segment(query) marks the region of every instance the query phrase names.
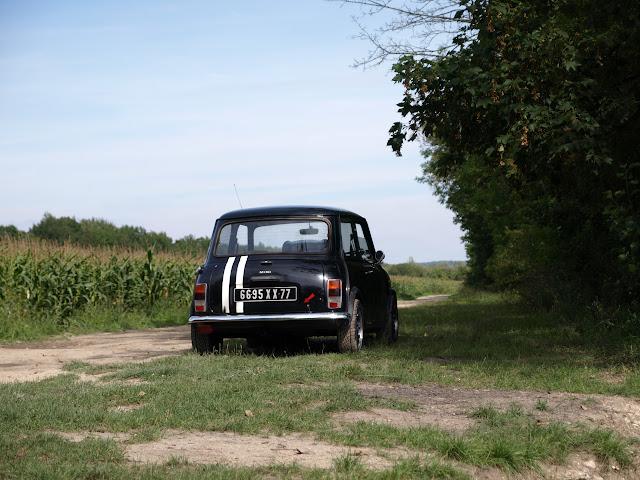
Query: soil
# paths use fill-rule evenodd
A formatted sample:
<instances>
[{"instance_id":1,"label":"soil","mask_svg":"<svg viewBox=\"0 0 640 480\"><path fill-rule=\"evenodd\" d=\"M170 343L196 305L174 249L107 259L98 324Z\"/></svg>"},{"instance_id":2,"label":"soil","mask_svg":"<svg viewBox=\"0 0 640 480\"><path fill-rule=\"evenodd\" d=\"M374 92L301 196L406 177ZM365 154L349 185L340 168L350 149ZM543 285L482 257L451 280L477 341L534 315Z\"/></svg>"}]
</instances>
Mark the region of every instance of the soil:
<instances>
[{"instance_id":1,"label":"soil","mask_svg":"<svg viewBox=\"0 0 640 480\"><path fill-rule=\"evenodd\" d=\"M359 382L358 387L365 396L392 397L411 401L418 407L408 412L382 408L337 414L331 417L336 426L358 421L378 422L406 428L429 424L453 432L462 433L477 422L469 414L479 407L491 405L502 411L517 402L527 412L533 412L537 423L562 422L574 427L579 424L613 430L622 436L640 439L640 402L625 397L598 395L583 395L559 392L504 391L449 387L434 384L418 386ZM171 431L166 431L158 441L145 443L128 443L129 435L100 432L55 432L70 441L81 441L87 438L111 438L122 444L126 455L131 461L147 463L164 463L170 460L183 459L192 464L205 463L222 463L234 466L252 466L294 462L307 467L331 468L335 459L348 455L357 456L363 465L372 469L388 469L396 459L425 453L402 449L355 448L333 445L308 435L296 433L280 436L253 436L224 432ZM191 348L189 326L75 336L39 343L0 345L0 383L38 380L63 373L62 365L73 360L99 364L149 361L162 357L180 355ZM544 478L562 480L628 480L640 478L640 472L633 470L621 470L615 465L600 465L591 454L572 455L564 465L543 465L540 472ZM527 480L542 477L534 472L508 476L499 469L470 469L473 479L491 480L514 479ZM436 301L444 296L431 296L408 302L399 302L399 309L418 303ZM98 377L82 375L78 381L95 381ZM442 363L443 359L427 359L422 360ZM541 405L547 406L543 411L535 408ZM637 452L634 464L640 465Z\"/></svg>"},{"instance_id":2,"label":"soil","mask_svg":"<svg viewBox=\"0 0 640 480\"><path fill-rule=\"evenodd\" d=\"M102 364L148 361L167 356L180 355L191 348L190 329L189 325L183 326L109 333L102 333L62 337L47 342L0 345L0 383L15 381L39 380L63 373L62 366L70 361L82 361L91 363ZM398 302L398 307L403 308L444 299L447 295L424 296L415 300Z\"/></svg>"},{"instance_id":3,"label":"soil","mask_svg":"<svg viewBox=\"0 0 640 480\"><path fill-rule=\"evenodd\" d=\"M100 333L59 338L51 341L5 345L0 345L0 383L15 381L23 381L38 380L64 373L62 368L65 363L77 361L99 364L142 362L168 356L180 355L191 348L190 326L183 326L109 333Z\"/></svg>"}]
</instances>

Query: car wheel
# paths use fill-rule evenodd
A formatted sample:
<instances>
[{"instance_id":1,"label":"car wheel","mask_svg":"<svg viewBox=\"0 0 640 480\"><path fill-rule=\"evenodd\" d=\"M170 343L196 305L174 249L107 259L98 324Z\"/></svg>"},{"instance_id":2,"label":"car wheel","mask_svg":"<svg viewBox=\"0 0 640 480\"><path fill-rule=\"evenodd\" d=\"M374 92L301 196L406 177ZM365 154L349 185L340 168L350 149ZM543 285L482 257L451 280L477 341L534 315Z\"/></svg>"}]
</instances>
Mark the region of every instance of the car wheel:
<instances>
[{"instance_id":1,"label":"car wheel","mask_svg":"<svg viewBox=\"0 0 640 480\"><path fill-rule=\"evenodd\" d=\"M376 334L381 337L383 341L390 344L396 342L398 338L398 334L399 326L398 317L397 298L395 292L393 292L388 301L387 312L385 318L385 327Z\"/></svg>"},{"instance_id":2,"label":"car wheel","mask_svg":"<svg viewBox=\"0 0 640 480\"><path fill-rule=\"evenodd\" d=\"M250 351L258 351L262 348L264 343L262 339L259 337L246 337L246 341L247 347Z\"/></svg>"},{"instance_id":3,"label":"car wheel","mask_svg":"<svg viewBox=\"0 0 640 480\"><path fill-rule=\"evenodd\" d=\"M362 347L364 335L364 317L363 308L360 299L355 299L353 306L351 321L343 327L339 328L337 337L338 343L338 350L341 352L354 352L360 350Z\"/></svg>"},{"instance_id":4,"label":"car wheel","mask_svg":"<svg viewBox=\"0 0 640 480\"><path fill-rule=\"evenodd\" d=\"M196 324L191 324L191 333L192 347L201 355L212 353L214 350L220 352L222 347L223 338L212 333L208 334L198 333Z\"/></svg>"}]
</instances>

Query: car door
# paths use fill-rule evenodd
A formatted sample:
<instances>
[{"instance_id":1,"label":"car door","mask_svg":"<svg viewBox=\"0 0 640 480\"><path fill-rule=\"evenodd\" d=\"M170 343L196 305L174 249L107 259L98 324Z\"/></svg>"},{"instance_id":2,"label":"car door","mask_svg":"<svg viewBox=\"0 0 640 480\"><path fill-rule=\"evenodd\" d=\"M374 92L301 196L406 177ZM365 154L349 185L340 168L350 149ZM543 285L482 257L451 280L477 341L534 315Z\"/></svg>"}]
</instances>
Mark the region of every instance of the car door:
<instances>
[{"instance_id":1,"label":"car door","mask_svg":"<svg viewBox=\"0 0 640 480\"><path fill-rule=\"evenodd\" d=\"M386 276L380 264L375 259L375 252L367 224L363 219L358 218L342 217L341 222L341 235L345 261L347 265L351 288L356 287L360 292L365 308L365 321L367 325L384 323L386 304Z\"/></svg>"}]
</instances>

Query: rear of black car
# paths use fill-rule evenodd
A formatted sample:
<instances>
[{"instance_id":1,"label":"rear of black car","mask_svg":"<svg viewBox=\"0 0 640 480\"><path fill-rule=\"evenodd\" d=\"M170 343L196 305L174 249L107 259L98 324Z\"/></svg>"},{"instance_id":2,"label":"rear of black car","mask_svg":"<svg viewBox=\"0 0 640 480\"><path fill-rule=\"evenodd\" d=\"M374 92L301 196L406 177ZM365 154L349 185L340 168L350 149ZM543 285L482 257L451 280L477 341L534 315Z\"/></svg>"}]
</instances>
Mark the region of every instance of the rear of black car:
<instances>
[{"instance_id":1,"label":"rear of black car","mask_svg":"<svg viewBox=\"0 0 640 480\"><path fill-rule=\"evenodd\" d=\"M338 256L337 217L319 209L285 207L268 210L258 209L236 211L222 216L216 223L205 264L200 268L194 289L194 296L190 320L194 345L201 353L215 349L225 337L241 337L252 338L264 336L303 337L322 335L334 335L338 328L349 321L344 295L346 271Z\"/></svg>"}]
</instances>

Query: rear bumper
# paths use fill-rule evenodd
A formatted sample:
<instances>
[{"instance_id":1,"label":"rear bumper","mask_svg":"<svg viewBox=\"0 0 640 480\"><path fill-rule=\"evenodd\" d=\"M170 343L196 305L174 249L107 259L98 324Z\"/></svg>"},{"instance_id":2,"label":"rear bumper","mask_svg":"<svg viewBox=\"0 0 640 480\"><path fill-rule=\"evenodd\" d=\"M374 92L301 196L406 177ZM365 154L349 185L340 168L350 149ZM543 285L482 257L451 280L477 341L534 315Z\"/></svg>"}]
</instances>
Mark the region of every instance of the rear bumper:
<instances>
[{"instance_id":1,"label":"rear bumper","mask_svg":"<svg viewBox=\"0 0 640 480\"><path fill-rule=\"evenodd\" d=\"M192 316L188 319L191 325L213 325L214 331L228 338L268 335L285 335L308 336L335 335L338 329L350 321L351 315L345 312L326 312L320 313L273 314L247 315L222 315Z\"/></svg>"},{"instance_id":2,"label":"rear bumper","mask_svg":"<svg viewBox=\"0 0 640 480\"><path fill-rule=\"evenodd\" d=\"M309 313L287 314L273 314L251 315L221 315L199 316L191 316L188 323L232 323L255 322L277 322L286 321L319 322L325 321L328 323L339 323L350 320L351 315L344 312L330 312L326 313Z\"/></svg>"}]
</instances>

